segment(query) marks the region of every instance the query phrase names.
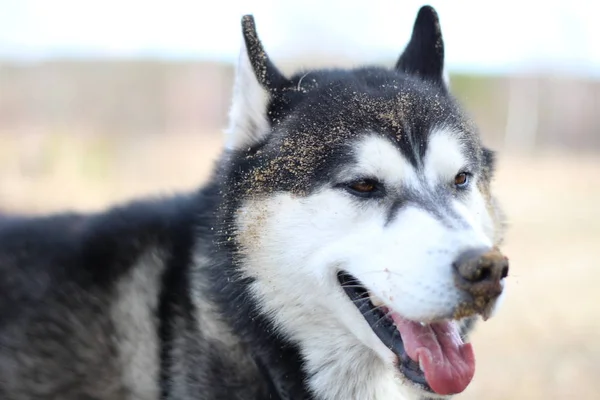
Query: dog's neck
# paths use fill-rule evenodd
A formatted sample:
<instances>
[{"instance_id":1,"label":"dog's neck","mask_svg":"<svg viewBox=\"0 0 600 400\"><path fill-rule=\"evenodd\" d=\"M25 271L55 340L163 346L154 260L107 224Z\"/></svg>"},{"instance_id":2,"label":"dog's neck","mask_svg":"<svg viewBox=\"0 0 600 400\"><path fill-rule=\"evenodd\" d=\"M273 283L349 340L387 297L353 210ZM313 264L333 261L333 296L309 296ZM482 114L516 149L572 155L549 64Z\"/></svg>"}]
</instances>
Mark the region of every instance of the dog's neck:
<instances>
[{"instance_id":1,"label":"dog's neck","mask_svg":"<svg viewBox=\"0 0 600 400\"><path fill-rule=\"evenodd\" d=\"M323 400L346 399L400 400L415 400L421 398L410 387L402 384L399 374L393 365L386 363L372 350L363 343L339 321L319 302L317 293L304 298L301 310L297 304L276 303L277 298L285 303L285 298L292 299L279 293L271 293L270 299L275 299L271 305L268 300L259 303L261 312L270 315L269 328L279 333L278 337L286 337L293 344L289 355L299 362L299 366L306 378L302 386L307 386L306 390L314 395L315 399ZM282 344L276 341L271 343L273 354L281 357L281 351L276 347ZM250 291L256 295L261 292L260 285L255 282ZM295 375L286 374L283 379L289 379ZM256 324L256 320L249 320L248 324ZM269 290L278 291L271 286ZM259 301L252 299L257 305Z\"/></svg>"},{"instance_id":2,"label":"dog's neck","mask_svg":"<svg viewBox=\"0 0 600 400\"><path fill-rule=\"evenodd\" d=\"M311 334L307 334L308 329L298 340L306 374L310 377L307 382L312 392L316 394L316 398L324 400L344 399L403 400L415 400L421 398L401 384L400 378L393 366L386 365L376 353L361 343L356 337L339 325L335 326L330 323L315 327Z\"/></svg>"}]
</instances>

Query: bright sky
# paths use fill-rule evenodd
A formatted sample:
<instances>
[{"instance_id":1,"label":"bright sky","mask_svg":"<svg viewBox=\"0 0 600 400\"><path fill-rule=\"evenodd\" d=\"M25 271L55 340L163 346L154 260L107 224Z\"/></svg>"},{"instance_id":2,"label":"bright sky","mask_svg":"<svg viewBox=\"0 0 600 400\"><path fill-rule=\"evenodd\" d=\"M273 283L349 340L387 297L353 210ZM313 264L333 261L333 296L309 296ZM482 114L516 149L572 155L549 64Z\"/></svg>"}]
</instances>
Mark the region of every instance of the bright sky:
<instances>
[{"instance_id":1,"label":"bright sky","mask_svg":"<svg viewBox=\"0 0 600 400\"><path fill-rule=\"evenodd\" d=\"M312 52L341 54L363 62L396 57L407 42L417 10L425 1L405 0L231 0L224 1L182 0L0 0L0 57L35 59L56 56L148 56L214 59L228 61L236 61L240 40L240 16L245 13L254 13L259 33L268 51L274 59L306 55ZM600 24L592 0L495 0L439 0L429 2L438 10L446 43L448 67L455 69L488 72L535 66L600 76Z\"/></svg>"}]
</instances>

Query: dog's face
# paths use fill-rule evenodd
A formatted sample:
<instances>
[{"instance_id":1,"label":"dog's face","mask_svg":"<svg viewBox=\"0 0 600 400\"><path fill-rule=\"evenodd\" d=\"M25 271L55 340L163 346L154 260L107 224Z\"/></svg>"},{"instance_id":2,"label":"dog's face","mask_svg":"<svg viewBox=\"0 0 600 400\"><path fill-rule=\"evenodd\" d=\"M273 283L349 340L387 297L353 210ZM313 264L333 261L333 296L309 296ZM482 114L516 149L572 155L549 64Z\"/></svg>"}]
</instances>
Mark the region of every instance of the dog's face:
<instances>
[{"instance_id":1,"label":"dog's face","mask_svg":"<svg viewBox=\"0 0 600 400\"><path fill-rule=\"evenodd\" d=\"M311 388L326 399L344 394L331 388L326 377L356 363L372 370L347 377L360 386L347 393L388 396L398 392L444 396L463 391L475 373L471 345L463 343L466 324L478 313L487 318L495 307L509 267L496 248L501 239L501 221L490 190L493 166L493 154L482 146L476 129L449 93L443 78L443 44L436 12L426 6L419 12L410 42L394 69L372 68L314 71L286 78L271 64L256 35L251 17L243 22L246 50L242 53L238 69L228 145L230 153L229 195L236 203L231 234L237 248L236 260L243 275L252 278L252 293L279 330L299 343L311 375ZM369 381L378 382L382 375L393 381L368 390Z\"/></svg>"}]
</instances>

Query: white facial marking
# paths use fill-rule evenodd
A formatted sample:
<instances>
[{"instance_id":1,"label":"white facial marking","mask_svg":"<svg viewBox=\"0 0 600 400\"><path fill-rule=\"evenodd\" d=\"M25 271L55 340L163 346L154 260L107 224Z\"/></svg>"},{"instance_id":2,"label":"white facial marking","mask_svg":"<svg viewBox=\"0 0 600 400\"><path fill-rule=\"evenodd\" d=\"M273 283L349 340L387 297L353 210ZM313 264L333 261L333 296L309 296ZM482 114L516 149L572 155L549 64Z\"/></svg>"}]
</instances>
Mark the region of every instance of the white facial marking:
<instances>
[{"instance_id":1,"label":"white facial marking","mask_svg":"<svg viewBox=\"0 0 600 400\"><path fill-rule=\"evenodd\" d=\"M463 220L467 222L471 228L481 236L486 238L486 240L491 246L494 241L495 229L493 220L486 205L484 197L475 185L467 195L466 195L464 200L454 200L453 205Z\"/></svg>"},{"instance_id":2,"label":"white facial marking","mask_svg":"<svg viewBox=\"0 0 600 400\"><path fill-rule=\"evenodd\" d=\"M406 318L426 322L451 316L455 307L465 299L465 294L454 286L452 264L460 253L470 248L491 247L491 242L481 225L482 217L475 214L486 212L481 194L475 185L468 199L452 200L457 212L469 222L452 227L418 205L410 204L400 208L392 220L388 221L389 211L385 202L358 199L342 189L335 188L334 182L305 197L294 196L288 193L279 193L244 202L236 218L236 223L243 261L241 267L244 274L253 278L252 290L264 312L272 318L285 335L298 343L311 377L309 384L323 399L355 398L386 399L410 399L419 396L413 385L407 384L394 366L395 357L376 336L365 320L343 291L336 278L337 270L344 270L359 279L375 297ZM433 147L424 164L425 174L420 175L391 142L377 135L367 136L356 143L356 164L344 170L340 178L369 176L378 179L393 191L412 186L425 195L431 188L422 178L438 182L443 179L452 179L465 162L457 140L433 135Z\"/></svg>"},{"instance_id":3,"label":"white facial marking","mask_svg":"<svg viewBox=\"0 0 600 400\"><path fill-rule=\"evenodd\" d=\"M425 157L424 162L424 170L426 179L429 185L433 186L443 181L447 181L448 183L452 183L455 176L467 165L467 160L464 154L464 147L457 138L457 134L448 130L439 130L434 132L430 135Z\"/></svg>"},{"instance_id":4,"label":"white facial marking","mask_svg":"<svg viewBox=\"0 0 600 400\"><path fill-rule=\"evenodd\" d=\"M395 146L386 139L378 135L374 134L365 137L356 144L356 155L357 163L351 167L347 173L358 176L363 176L375 177L392 187L399 187L403 185L410 186L417 186L417 174L413 167L409 162L398 150Z\"/></svg>"},{"instance_id":5,"label":"white facial marking","mask_svg":"<svg viewBox=\"0 0 600 400\"><path fill-rule=\"evenodd\" d=\"M354 206L338 191L326 190L303 199L296 198L287 194L279 194L266 199L246 202L237 219L240 241L244 251L243 273L256 278L252 288L263 309L276 323L286 336L300 343L300 348L311 376L310 387L324 399L363 398L402 400L411 398L412 389L403 385L394 365L395 357L374 334L370 327L341 289L335 277L336 263L345 261L340 255L346 252L350 243L370 233L376 234L383 222L378 210L365 210L364 215L358 215ZM354 229L362 225L366 230L362 235ZM345 239L344 234L350 232L357 234ZM334 386L332 382L345 382ZM370 224L369 220L380 222ZM367 222L366 226L358 221Z\"/></svg>"},{"instance_id":6,"label":"white facial marking","mask_svg":"<svg viewBox=\"0 0 600 400\"><path fill-rule=\"evenodd\" d=\"M457 133L444 129L433 132L430 136L424 163L425 176L429 186L434 187L445 182L451 185L455 176L467 166L467 159L465 155L465 148L459 139ZM462 196L452 202L455 209L464 221L475 231L479 234L488 238L490 243L494 241L494 223L486 205L485 199L477 186L477 176L472 176L470 186L470 190Z\"/></svg>"}]
</instances>

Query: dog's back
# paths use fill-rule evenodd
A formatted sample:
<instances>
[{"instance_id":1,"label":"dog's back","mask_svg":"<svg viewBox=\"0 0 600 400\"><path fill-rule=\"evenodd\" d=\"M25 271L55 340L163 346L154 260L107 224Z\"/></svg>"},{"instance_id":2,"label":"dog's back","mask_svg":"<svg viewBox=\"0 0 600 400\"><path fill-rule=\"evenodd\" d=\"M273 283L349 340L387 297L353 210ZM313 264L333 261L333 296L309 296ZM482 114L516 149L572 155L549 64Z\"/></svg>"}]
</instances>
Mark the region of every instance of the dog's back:
<instances>
[{"instance_id":1,"label":"dog's back","mask_svg":"<svg viewBox=\"0 0 600 400\"><path fill-rule=\"evenodd\" d=\"M136 203L101 214L88 215L66 214L40 218L4 217L0 220L0 399L85 399L158 398L160 361L158 313L162 275L168 260L166 254L172 254L172 238L185 239L187 228L185 221L189 204L188 199L173 199L168 201Z\"/></svg>"}]
</instances>

